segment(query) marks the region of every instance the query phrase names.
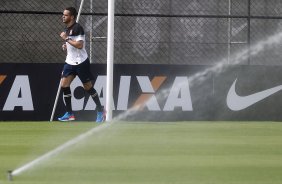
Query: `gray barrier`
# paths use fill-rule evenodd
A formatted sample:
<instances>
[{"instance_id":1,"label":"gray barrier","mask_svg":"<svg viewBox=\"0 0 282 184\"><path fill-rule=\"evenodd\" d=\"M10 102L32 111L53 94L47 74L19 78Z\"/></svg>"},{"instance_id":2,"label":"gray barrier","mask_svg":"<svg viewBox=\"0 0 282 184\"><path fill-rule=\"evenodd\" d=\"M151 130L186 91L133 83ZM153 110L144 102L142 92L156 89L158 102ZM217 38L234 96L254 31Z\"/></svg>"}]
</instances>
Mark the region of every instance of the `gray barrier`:
<instances>
[{"instance_id":1,"label":"gray barrier","mask_svg":"<svg viewBox=\"0 0 282 184\"><path fill-rule=\"evenodd\" d=\"M161 121L218 120L237 120L260 121L265 120L282 121L282 116L280 110L282 107L281 67L263 66L224 66L219 70L215 70L211 66L195 65L191 66L181 65L115 65L114 76L114 95L113 99L114 109L114 118L124 120ZM62 64L0 64L0 121L18 120L41 121L48 121L50 117L54 102L62 68ZM75 79L72 85L73 98L72 105L78 120L94 121L96 115L94 102L84 92L78 79ZM105 74L106 66L104 65L96 64L92 66L92 70L95 75L95 87L99 94L103 105L105 102L106 78ZM60 97L57 109L55 115L55 119L64 113L63 99Z\"/></svg>"}]
</instances>

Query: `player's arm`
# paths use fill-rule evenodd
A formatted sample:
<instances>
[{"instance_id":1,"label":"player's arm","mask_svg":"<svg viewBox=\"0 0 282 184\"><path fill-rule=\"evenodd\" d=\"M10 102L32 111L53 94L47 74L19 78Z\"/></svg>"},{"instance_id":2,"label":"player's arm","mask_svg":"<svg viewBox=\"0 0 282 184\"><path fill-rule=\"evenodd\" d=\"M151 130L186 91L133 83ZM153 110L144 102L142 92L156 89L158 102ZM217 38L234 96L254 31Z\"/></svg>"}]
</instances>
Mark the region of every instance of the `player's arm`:
<instances>
[{"instance_id":1,"label":"player's arm","mask_svg":"<svg viewBox=\"0 0 282 184\"><path fill-rule=\"evenodd\" d=\"M76 48L81 49L83 48L83 43L85 43L81 40L76 41L71 39L66 39L65 41L69 43L71 45Z\"/></svg>"},{"instance_id":2,"label":"player's arm","mask_svg":"<svg viewBox=\"0 0 282 184\"><path fill-rule=\"evenodd\" d=\"M83 48L83 44L84 44L83 40L78 40L78 41L70 39L71 38L68 38L67 34L64 32L63 31L60 35L60 37L71 45L76 48L81 49Z\"/></svg>"},{"instance_id":3,"label":"player's arm","mask_svg":"<svg viewBox=\"0 0 282 184\"><path fill-rule=\"evenodd\" d=\"M67 50L67 47L65 43L62 45L62 50L65 51Z\"/></svg>"}]
</instances>

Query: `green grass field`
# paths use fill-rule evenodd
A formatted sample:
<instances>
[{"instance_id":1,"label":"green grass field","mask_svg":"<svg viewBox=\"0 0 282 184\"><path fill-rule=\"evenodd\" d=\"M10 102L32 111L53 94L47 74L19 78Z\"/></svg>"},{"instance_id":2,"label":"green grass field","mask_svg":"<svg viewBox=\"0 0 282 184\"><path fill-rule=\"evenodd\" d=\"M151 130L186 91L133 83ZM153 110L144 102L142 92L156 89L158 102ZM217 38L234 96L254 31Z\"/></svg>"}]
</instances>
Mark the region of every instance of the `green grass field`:
<instances>
[{"instance_id":1,"label":"green grass field","mask_svg":"<svg viewBox=\"0 0 282 184\"><path fill-rule=\"evenodd\" d=\"M86 139L46 160L14 177L14 181L8 182L6 174L7 170L15 169L35 159L80 134L100 125L88 122L67 123L31 122L1 122L0 127L0 184L84 184L277 184L282 183L282 123L274 122L170 122L163 123L118 122L92 135Z\"/></svg>"}]
</instances>

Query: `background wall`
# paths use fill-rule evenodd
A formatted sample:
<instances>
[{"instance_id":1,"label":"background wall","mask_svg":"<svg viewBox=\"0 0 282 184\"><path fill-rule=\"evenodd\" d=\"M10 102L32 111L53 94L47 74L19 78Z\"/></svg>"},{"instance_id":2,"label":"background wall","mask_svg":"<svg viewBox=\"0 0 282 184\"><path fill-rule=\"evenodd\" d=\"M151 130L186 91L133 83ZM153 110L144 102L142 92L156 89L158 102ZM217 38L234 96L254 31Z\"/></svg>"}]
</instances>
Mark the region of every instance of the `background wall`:
<instances>
[{"instance_id":1,"label":"background wall","mask_svg":"<svg viewBox=\"0 0 282 184\"><path fill-rule=\"evenodd\" d=\"M179 65L117 64L115 68L114 76L113 115L116 120L151 121L182 121L197 120L234 121L282 121L282 116L281 112L282 106L282 92L281 77L282 79L281 67L273 66L234 65L222 68L218 72L213 73L209 65L194 66L188 65ZM16 63L12 64L6 64L0 63L0 121L10 121L14 120L23 121L49 121L51 116L54 103L60 78L60 72L62 68L63 64L20 64ZM76 116L77 120L86 121L94 121L96 117L96 106L94 102L83 89L80 81L77 77L71 85L72 95L72 107ZM106 70L104 64L96 64L91 66L91 69L95 75L95 88L99 94L102 105L105 105L106 81ZM55 113L54 120L66 113L61 93ZM232 87L236 81L235 90ZM153 85L152 79L156 79Z\"/></svg>"}]
</instances>

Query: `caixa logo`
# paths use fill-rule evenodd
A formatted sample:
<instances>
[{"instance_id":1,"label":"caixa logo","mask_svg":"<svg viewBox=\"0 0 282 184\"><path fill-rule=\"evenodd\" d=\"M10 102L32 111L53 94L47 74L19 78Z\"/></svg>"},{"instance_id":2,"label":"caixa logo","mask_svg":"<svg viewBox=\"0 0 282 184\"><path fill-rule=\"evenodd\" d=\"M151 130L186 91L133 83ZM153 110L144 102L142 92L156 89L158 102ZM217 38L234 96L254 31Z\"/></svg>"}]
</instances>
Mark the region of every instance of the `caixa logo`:
<instances>
[{"instance_id":1,"label":"caixa logo","mask_svg":"<svg viewBox=\"0 0 282 184\"><path fill-rule=\"evenodd\" d=\"M147 76L120 76L119 86L115 90L117 98L116 101L112 98L113 110L119 110L124 111L133 108L139 110L146 108L150 111L172 111L179 106L184 111L191 111L193 110L189 86L188 77L180 77L180 76L173 78L171 84L166 85L170 87L164 89L160 89L162 85L168 81L166 76L156 76L151 79ZM3 105L2 111L14 111L16 107L21 107L23 111L34 111L34 108L32 94L36 96L33 97L36 98L41 94L33 94L31 90L30 83L28 75L17 75L12 79L7 80L8 76L6 75L0 75L0 90L4 85L5 81L6 81L12 84L5 85L5 89L0 91L9 91L6 96L1 93L0 104L2 108ZM73 111L86 110L93 110L97 107L92 99L83 97L79 98L73 95L72 102ZM98 76L94 85L95 88L99 94L106 94L106 76ZM72 94L76 89L81 87L82 85L79 79L76 77L71 85ZM105 95L100 98L102 104L105 104ZM49 100L56 97L48 96ZM138 90L131 86L138 86ZM132 102L128 102L130 98ZM164 101L164 103L160 103L160 101ZM52 86L55 88L58 86ZM44 99L42 96L40 99Z\"/></svg>"},{"instance_id":2,"label":"caixa logo","mask_svg":"<svg viewBox=\"0 0 282 184\"><path fill-rule=\"evenodd\" d=\"M150 111L173 111L177 107L182 109L182 111L191 111L193 110L191 97L189 87L188 77L177 76L174 79L171 86L169 88L160 90L160 88L167 80L167 76L156 76L151 79L147 76L136 76L136 80L131 76L120 76L119 89L116 89L118 93L117 96L116 105L112 98L113 110L127 110L133 108L137 110L141 110L146 108ZM72 106L74 111L85 110L92 110L96 108L94 101L90 98L77 98L73 94L72 102ZM106 94L106 76L98 76L94 85L94 89L95 88L99 94ZM79 87L82 86L80 79L76 78L71 85L72 93ZM137 84L131 84L137 80L140 91L132 90L131 86ZM135 102L129 104L129 100L131 95L136 96L136 94L141 94L133 101ZM105 98L104 96L100 98L102 104L105 104ZM161 100L166 102L161 106L159 102Z\"/></svg>"},{"instance_id":3,"label":"caixa logo","mask_svg":"<svg viewBox=\"0 0 282 184\"><path fill-rule=\"evenodd\" d=\"M25 111L33 111L34 109L31 91L30 87L29 78L27 75L16 75L13 82L7 97L4 101L5 101L4 104L2 111L12 111L16 108L14 107L22 107L22 110ZM7 79L7 75L0 75L0 85L2 85L5 81Z\"/></svg>"}]
</instances>

